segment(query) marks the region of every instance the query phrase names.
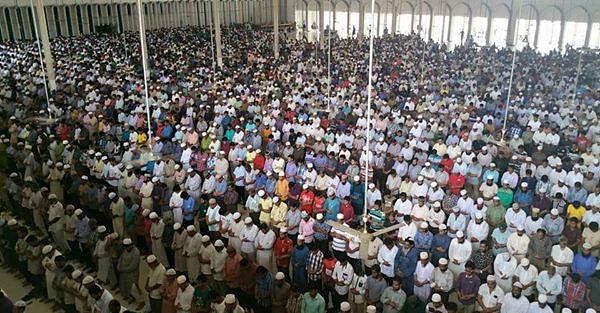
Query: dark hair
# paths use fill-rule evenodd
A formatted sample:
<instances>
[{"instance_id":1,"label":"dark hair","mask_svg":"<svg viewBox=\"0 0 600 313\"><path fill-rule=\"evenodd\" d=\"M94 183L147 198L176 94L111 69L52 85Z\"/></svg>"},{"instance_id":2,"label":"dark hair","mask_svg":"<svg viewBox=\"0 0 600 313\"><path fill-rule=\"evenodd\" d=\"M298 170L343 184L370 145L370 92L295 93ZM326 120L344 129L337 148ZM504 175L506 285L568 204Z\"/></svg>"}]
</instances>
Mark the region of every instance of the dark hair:
<instances>
[{"instance_id":1,"label":"dark hair","mask_svg":"<svg viewBox=\"0 0 600 313\"><path fill-rule=\"evenodd\" d=\"M473 261L467 261L465 265L465 269L474 269L475 267L475 265Z\"/></svg>"}]
</instances>

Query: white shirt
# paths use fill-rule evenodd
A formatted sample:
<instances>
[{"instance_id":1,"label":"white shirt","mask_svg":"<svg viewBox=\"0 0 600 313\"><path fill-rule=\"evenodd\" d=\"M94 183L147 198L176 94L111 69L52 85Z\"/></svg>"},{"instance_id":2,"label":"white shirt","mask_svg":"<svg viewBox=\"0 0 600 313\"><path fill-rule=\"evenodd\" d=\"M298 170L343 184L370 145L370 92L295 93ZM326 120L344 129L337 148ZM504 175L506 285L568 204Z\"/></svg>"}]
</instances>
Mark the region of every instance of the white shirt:
<instances>
[{"instance_id":1,"label":"white shirt","mask_svg":"<svg viewBox=\"0 0 600 313\"><path fill-rule=\"evenodd\" d=\"M536 281L538 277L538 271L535 266L531 265L526 269L520 264L516 269L514 274L524 286L531 283ZM522 292L523 295L528 296L532 294L535 288L535 284L534 284L528 288L524 289Z\"/></svg>"},{"instance_id":2,"label":"white shirt","mask_svg":"<svg viewBox=\"0 0 600 313\"><path fill-rule=\"evenodd\" d=\"M379 263L381 269L381 273L389 277L394 277L395 275L394 262L396 255L398 251L398 247L394 245L390 250L386 245L382 245L378 252L377 259ZM386 262L390 265L386 265L385 263Z\"/></svg>"},{"instance_id":3,"label":"white shirt","mask_svg":"<svg viewBox=\"0 0 600 313\"><path fill-rule=\"evenodd\" d=\"M240 235L240 240L242 241L241 246L241 252L246 253L251 253L255 251L255 239L259 231L257 226L253 224L252 223L250 227L244 225L240 230L239 237Z\"/></svg>"},{"instance_id":4,"label":"white shirt","mask_svg":"<svg viewBox=\"0 0 600 313\"><path fill-rule=\"evenodd\" d=\"M478 291L478 295L482 297L482 301L485 308L493 308L499 303L501 304L504 297L504 291L496 284L495 288L492 291L486 282L480 286Z\"/></svg>"},{"instance_id":5,"label":"white shirt","mask_svg":"<svg viewBox=\"0 0 600 313\"><path fill-rule=\"evenodd\" d=\"M508 237L507 244L507 248L509 252L512 255L525 255L527 251L530 240L530 239L525 233L520 236L515 232Z\"/></svg>"},{"instance_id":6,"label":"white shirt","mask_svg":"<svg viewBox=\"0 0 600 313\"><path fill-rule=\"evenodd\" d=\"M512 293L507 293L503 299L501 308L500 313L528 313L529 306L529 302L526 297L522 295L521 297L517 299L512 296Z\"/></svg>"},{"instance_id":7,"label":"white shirt","mask_svg":"<svg viewBox=\"0 0 600 313\"><path fill-rule=\"evenodd\" d=\"M463 243L459 243L457 238L453 238L451 242L448 250L449 256L449 261L452 262L455 260L461 264L466 263L470 259L472 251L472 246L466 239Z\"/></svg>"},{"instance_id":8,"label":"white shirt","mask_svg":"<svg viewBox=\"0 0 600 313\"><path fill-rule=\"evenodd\" d=\"M182 311L190 311L191 309L192 301L193 299L194 287L188 284L188 286L183 290L180 288L177 289L177 295L174 302L175 306L180 305Z\"/></svg>"},{"instance_id":9,"label":"white shirt","mask_svg":"<svg viewBox=\"0 0 600 313\"><path fill-rule=\"evenodd\" d=\"M415 279L419 281L421 283L431 283L433 279L433 275L434 267L430 262L423 266L421 261L417 261L417 262L414 275L415 275Z\"/></svg>"},{"instance_id":10,"label":"white shirt","mask_svg":"<svg viewBox=\"0 0 600 313\"><path fill-rule=\"evenodd\" d=\"M341 295L346 295L349 290L349 286L353 279L354 271L352 266L348 261L344 266L338 261L335 266L332 274L332 278L336 281L343 281L344 285L341 286L337 284L335 286L335 290Z\"/></svg>"},{"instance_id":11,"label":"white shirt","mask_svg":"<svg viewBox=\"0 0 600 313\"><path fill-rule=\"evenodd\" d=\"M553 312L552 308L548 305L547 304L542 308L540 307L538 302L536 301L534 302L532 302L529 306L527 313L551 313Z\"/></svg>"}]
</instances>

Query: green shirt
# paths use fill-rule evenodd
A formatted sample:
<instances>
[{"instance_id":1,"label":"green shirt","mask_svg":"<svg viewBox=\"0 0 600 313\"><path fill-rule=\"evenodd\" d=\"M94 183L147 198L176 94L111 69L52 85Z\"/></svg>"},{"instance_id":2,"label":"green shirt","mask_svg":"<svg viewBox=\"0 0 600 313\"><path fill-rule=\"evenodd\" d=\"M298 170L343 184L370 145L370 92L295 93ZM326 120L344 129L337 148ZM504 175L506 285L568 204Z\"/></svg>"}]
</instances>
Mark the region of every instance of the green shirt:
<instances>
[{"instance_id":1,"label":"green shirt","mask_svg":"<svg viewBox=\"0 0 600 313\"><path fill-rule=\"evenodd\" d=\"M497 205L499 206L493 206L489 207L486 213L486 214L488 218L488 224L493 228L494 228L503 222L505 218L506 209L501 205Z\"/></svg>"},{"instance_id":2,"label":"green shirt","mask_svg":"<svg viewBox=\"0 0 600 313\"><path fill-rule=\"evenodd\" d=\"M323 297L319 294L317 294L316 297L312 297L309 292L306 292L303 296L302 298L301 313L324 313L325 311L325 302Z\"/></svg>"},{"instance_id":3,"label":"green shirt","mask_svg":"<svg viewBox=\"0 0 600 313\"><path fill-rule=\"evenodd\" d=\"M499 200L502 205L505 209L509 208L512 204L513 200L513 191L507 188L506 188L501 187L498 191L497 195L499 198Z\"/></svg>"},{"instance_id":4,"label":"green shirt","mask_svg":"<svg viewBox=\"0 0 600 313\"><path fill-rule=\"evenodd\" d=\"M403 307L406 300L406 296L405 292L401 289L397 291L394 290L393 287L390 286L386 288L381 296L380 300L383 305L383 313L396 313L401 311ZM389 301L395 305L388 304L386 303Z\"/></svg>"}]
</instances>

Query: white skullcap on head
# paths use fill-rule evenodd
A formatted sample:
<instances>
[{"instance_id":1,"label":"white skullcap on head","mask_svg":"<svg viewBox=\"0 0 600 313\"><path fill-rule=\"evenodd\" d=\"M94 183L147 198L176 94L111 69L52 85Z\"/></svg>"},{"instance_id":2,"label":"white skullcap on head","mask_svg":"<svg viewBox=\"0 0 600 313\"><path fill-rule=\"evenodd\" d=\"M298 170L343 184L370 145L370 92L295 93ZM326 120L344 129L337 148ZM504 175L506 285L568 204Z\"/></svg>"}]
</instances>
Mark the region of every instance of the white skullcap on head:
<instances>
[{"instance_id":1,"label":"white skullcap on head","mask_svg":"<svg viewBox=\"0 0 600 313\"><path fill-rule=\"evenodd\" d=\"M521 266L526 266L530 265L530 261L526 258L523 258L520 262Z\"/></svg>"},{"instance_id":2,"label":"white skullcap on head","mask_svg":"<svg viewBox=\"0 0 600 313\"><path fill-rule=\"evenodd\" d=\"M282 272L278 272L277 274L276 272L275 279L279 280L283 280L285 277L284 273Z\"/></svg>"},{"instance_id":3,"label":"white skullcap on head","mask_svg":"<svg viewBox=\"0 0 600 313\"><path fill-rule=\"evenodd\" d=\"M538 297L538 302L541 303L546 303L547 301L547 296L543 294L539 294Z\"/></svg>"},{"instance_id":4,"label":"white skullcap on head","mask_svg":"<svg viewBox=\"0 0 600 313\"><path fill-rule=\"evenodd\" d=\"M14 219L10 219L7 223L8 226L13 226L18 224L16 223L18 223L16 219L12 218Z\"/></svg>"},{"instance_id":5,"label":"white skullcap on head","mask_svg":"<svg viewBox=\"0 0 600 313\"><path fill-rule=\"evenodd\" d=\"M127 238L123 239L123 244L126 245L130 245L132 244L132 240L130 238Z\"/></svg>"},{"instance_id":6,"label":"white skullcap on head","mask_svg":"<svg viewBox=\"0 0 600 313\"><path fill-rule=\"evenodd\" d=\"M227 304L234 304L236 302L236 298L234 294L227 294L224 299L224 302Z\"/></svg>"},{"instance_id":7,"label":"white skullcap on head","mask_svg":"<svg viewBox=\"0 0 600 313\"><path fill-rule=\"evenodd\" d=\"M461 196L462 195L466 195L467 193L467 191L463 189L463 190L460 191Z\"/></svg>"},{"instance_id":8,"label":"white skullcap on head","mask_svg":"<svg viewBox=\"0 0 600 313\"><path fill-rule=\"evenodd\" d=\"M422 252L420 252L420 259L424 260L428 258L428 253L424 251Z\"/></svg>"},{"instance_id":9,"label":"white skullcap on head","mask_svg":"<svg viewBox=\"0 0 600 313\"><path fill-rule=\"evenodd\" d=\"M182 284L186 282L187 280L187 278L183 275L179 275L181 276L178 276L176 281L177 281L178 284Z\"/></svg>"},{"instance_id":10,"label":"white skullcap on head","mask_svg":"<svg viewBox=\"0 0 600 313\"><path fill-rule=\"evenodd\" d=\"M340 304L340 310L343 312L349 312L351 309L351 304L345 301Z\"/></svg>"},{"instance_id":11,"label":"white skullcap on head","mask_svg":"<svg viewBox=\"0 0 600 313\"><path fill-rule=\"evenodd\" d=\"M53 248L53 246L51 245L47 245L42 248L42 254L47 254L51 252Z\"/></svg>"},{"instance_id":12,"label":"white skullcap on head","mask_svg":"<svg viewBox=\"0 0 600 313\"><path fill-rule=\"evenodd\" d=\"M176 223L173 225L173 229L175 230L179 230L181 228L181 224L180 223Z\"/></svg>"},{"instance_id":13,"label":"white skullcap on head","mask_svg":"<svg viewBox=\"0 0 600 313\"><path fill-rule=\"evenodd\" d=\"M441 302L442 299L441 298L440 294L436 293L434 295L433 293L431 300L432 298L432 302Z\"/></svg>"},{"instance_id":14,"label":"white skullcap on head","mask_svg":"<svg viewBox=\"0 0 600 313\"><path fill-rule=\"evenodd\" d=\"M368 187L371 189L375 188L375 184L373 183L369 183Z\"/></svg>"},{"instance_id":15,"label":"white skullcap on head","mask_svg":"<svg viewBox=\"0 0 600 313\"><path fill-rule=\"evenodd\" d=\"M237 220L238 219L242 216L241 215L239 212L235 212L233 215L233 219Z\"/></svg>"},{"instance_id":16,"label":"white skullcap on head","mask_svg":"<svg viewBox=\"0 0 600 313\"><path fill-rule=\"evenodd\" d=\"M446 258L442 258L437 262L441 265L446 265L448 264L448 260Z\"/></svg>"},{"instance_id":17,"label":"white skullcap on head","mask_svg":"<svg viewBox=\"0 0 600 313\"><path fill-rule=\"evenodd\" d=\"M246 224L250 224L252 223L252 219L251 217L247 217L244 219L244 223Z\"/></svg>"},{"instance_id":18,"label":"white skullcap on head","mask_svg":"<svg viewBox=\"0 0 600 313\"><path fill-rule=\"evenodd\" d=\"M73 279L76 279L80 277L82 274L83 273L79 270L74 270L71 275L72 280Z\"/></svg>"},{"instance_id":19,"label":"white skullcap on head","mask_svg":"<svg viewBox=\"0 0 600 313\"><path fill-rule=\"evenodd\" d=\"M324 218L322 217L324 217L322 213L317 213L316 218L319 220Z\"/></svg>"},{"instance_id":20,"label":"white skullcap on head","mask_svg":"<svg viewBox=\"0 0 600 313\"><path fill-rule=\"evenodd\" d=\"M304 240L305 239L304 235L298 235L297 240Z\"/></svg>"},{"instance_id":21,"label":"white skullcap on head","mask_svg":"<svg viewBox=\"0 0 600 313\"><path fill-rule=\"evenodd\" d=\"M513 283L513 287L522 288L523 288L523 287L522 283L518 282L514 282L516 283Z\"/></svg>"},{"instance_id":22,"label":"white skullcap on head","mask_svg":"<svg viewBox=\"0 0 600 313\"><path fill-rule=\"evenodd\" d=\"M107 230L105 226L102 225L97 227L97 232L99 233L103 233L107 231L105 230Z\"/></svg>"},{"instance_id":23,"label":"white skullcap on head","mask_svg":"<svg viewBox=\"0 0 600 313\"><path fill-rule=\"evenodd\" d=\"M155 255L150 255L146 258L146 262L149 263L155 262L157 259Z\"/></svg>"},{"instance_id":24,"label":"white skullcap on head","mask_svg":"<svg viewBox=\"0 0 600 313\"><path fill-rule=\"evenodd\" d=\"M259 197L263 197L265 195L265 191L263 190L259 190L258 193Z\"/></svg>"},{"instance_id":25,"label":"white skullcap on head","mask_svg":"<svg viewBox=\"0 0 600 313\"><path fill-rule=\"evenodd\" d=\"M176 275L176 271L172 268L168 269L165 273L167 273L165 274L171 276Z\"/></svg>"},{"instance_id":26,"label":"white skullcap on head","mask_svg":"<svg viewBox=\"0 0 600 313\"><path fill-rule=\"evenodd\" d=\"M94 282L94 278L92 276L88 275L83 278L82 283L85 285L90 284Z\"/></svg>"},{"instance_id":27,"label":"white skullcap on head","mask_svg":"<svg viewBox=\"0 0 600 313\"><path fill-rule=\"evenodd\" d=\"M475 213L475 215L476 219L481 219L483 218L483 214L482 213L478 211L478 212Z\"/></svg>"},{"instance_id":28,"label":"white skullcap on head","mask_svg":"<svg viewBox=\"0 0 600 313\"><path fill-rule=\"evenodd\" d=\"M201 241L204 243L208 242L210 241L210 237L208 235L204 235L201 237Z\"/></svg>"},{"instance_id":29,"label":"white skullcap on head","mask_svg":"<svg viewBox=\"0 0 600 313\"><path fill-rule=\"evenodd\" d=\"M344 218L344 214L342 213L338 213L336 216L337 219L339 220L343 220Z\"/></svg>"},{"instance_id":30,"label":"white skullcap on head","mask_svg":"<svg viewBox=\"0 0 600 313\"><path fill-rule=\"evenodd\" d=\"M158 218L158 214L155 212L153 212L149 214L150 219L156 219Z\"/></svg>"},{"instance_id":31,"label":"white skullcap on head","mask_svg":"<svg viewBox=\"0 0 600 313\"><path fill-rule=\"evenodd\" d=\"M287 231L287 227L281 227L280 229L280 233L287 233L288 229Z\"/></svg>"},{"instance_id":32,"label":"white skullcap on head","mask_svg":"<svg viewBox=\"0 0 600 313\"><path fill-rule=\"evenodd\" d=\"M448 227L444 224L441 224L439 227L440 230L446 230L447 228Z\"/></svg>"},{"instance_id":33,"label":"white skullcap on head","mask_svg":"<svg viewBox=\"0 0 600 313\"><path fill-rule=\"evenodd\" d=\"M572 313L572 310L566 307L564 307L563 309L562 307L561 313Z\"/></svg>"},{"instance_id":34,"label":"white skullcap on head","mask_svg":"<svg viewBox=\"0 0 600 313\"><path fill-rule=\"evenodd\" d=\"M110 192L108 196L111 200L112 199L116 197L116 193L114 192Z\"/></svg>"},{"instance_id":35,"label":"white skullcap on head","mask_svg":"<svg viewBox=\"0 0 600 313\"><path fill-rule=\"evenodd\" d=\"M357 182L360 180L360 176L359 175L355 175L354 177L354 181Z\"/></svg>"},{"instance_id":36,"label":"white skullcap on head","mask_svg":"<svg viewBox=\"0 0 600 313\"><path fill-rule=\"evenodd\" d=\"M148 216L150 214L150 210L149 209L145 209L142 211L142 215L144 216Z\"/></svg>"},{"instance_id":37,"label":"white skullcap on head","mask_svg":"<svg viewBox=\"0 0 600 313\"><path fill-rule=\"evenodd\" d=\"M190 225L188 226L187 226L186 230L189 231L195 231L196 229L194 225Z\"/></svg>"},{"instance_id":38,"label":"white skullcap on head","mask_svg":"<svg viewBox=\"0 0 600 313\"><path fill-rule=\"evenodd\" d=\"M219 239L217 239L214 244L215 247L223 247L224 245L224 243Z\"/></svg>"},{"instance_id":39,"label":"white skullcap on head","mask_svg":"<svg viewBox=\"0 0 600 313\"><path fill-rule=\"evenodd\" d=\"M372 305L368 305L370 306L367 306L366 311L366 313L376 313L377 311L377 310L376 306Z\"/></svg>"},{"instance_id":40,"label":"white skullcap on head","mask_svg":"<svg viewBox=\"0 0 600 313\"><path fill-rule=\"evenodd\" d=\"M464 236L464 235L463 231L460 230L456 232L456 236L459 238L465 237Z\"/></svg>"}]
</instances>

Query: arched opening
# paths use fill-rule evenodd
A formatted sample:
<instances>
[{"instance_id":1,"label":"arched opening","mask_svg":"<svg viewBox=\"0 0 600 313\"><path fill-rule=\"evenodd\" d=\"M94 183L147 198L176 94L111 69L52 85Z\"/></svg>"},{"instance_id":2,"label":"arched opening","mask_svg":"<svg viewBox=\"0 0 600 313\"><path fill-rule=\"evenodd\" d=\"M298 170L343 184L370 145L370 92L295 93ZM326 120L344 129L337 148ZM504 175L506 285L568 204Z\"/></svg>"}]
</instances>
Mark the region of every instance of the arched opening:
<instances>
[{"instance_id":1,"label":"arched opening","mask_svg":"<svg viewBox=\"0 0 600 313\"><path fill-rule=\"evenodd\" d=\"M319 32L319 14L320 6L318 2L314 0L309 1L307 6L308 8L307 25L308 29L307 30L308 34L307 36L309 41L314 41L318 40Z\"/></svg>"},{"instance_id":2,"label":"arched opening","mask_svg":"<svg viewBox=\"0 0 600 313\"><path fill-rule=\"evenodd\" d=\"M66 18L67 34L69 36L73 36L73 26L71 20L71 13L70 8L69 6L65 6L65 14Z\"/></svg>"},{"instance_id":3,"label":"arched opening","mask_svg":"<svg viewBox=\"0 0 600 313\"><path fill-rule=\"evenodd\" d=\"M431 37L430 31L432 24L432 16L433 12L432 8L429 3L423 1L421 5L417 6L419 7L418 11L419 15L417 18L416 25L414 31L420 34L421 38L427 41Z\"/></svg>"},{"instance_id":4,"label":"arched opening","mask_svg":"<svg viewBox=\"0 0 600 313\"><path fill-rule=\"evenodd\" d=\"M547 53L558 48L559 48L559 44L561 28L561 20L563 19L562 12L558 8L554 6L550 6L541 12L540 22L539 26L540 30L538 42L538 51L543 53Z\"/></svg>"},{"instance_id":5,"label":"arched opening","mask_svg":"<svg viewBox=\"0 0 600 313\"><path fill-rule=\"evenodd\" d=\"M88 23L88 27L90 32L93 33L94 31L94 27L93 10L91 6L92 5L87 5L87 12L88 18L87 16Z\"/></svg>"},{"instance_id":6,"label":"arched opening","mask_svg":"<svg viewBox=\"0 0 600 313\"><path fill-rule=\"evenodd\" d=\"M37 40L36 27L34 19L34 14L31 8L32 7L27 7L27 14L29 25L31 31L31 35L32 39Z\"/></svg>"},{"instance_id":7,"label":"arched opening","mask_svg":"<svg viewBox=\"0 0 600 313\"><path fill-rule=\"evenodd\" d=\"M579 48L584 46L586 37L588 23L591 22L589 13L582 7L579 6L574 8L570 11L566 20L564 33L563 50L568 46L575 48Z\"/></svg>"},{"instance_id":8,"label":"arched opening","mask_svg":"<svg viewBox=\"0 0 600 313\"><path fill-rule=\"evenodd\" d=\"M356 1L351 1L350 4L350 9L348 31L348 36L350 37L354 37L358 36L358 34L360 26L360 15L361 17L360 10L364 8L361 6L360 2Z\"/></svg>"},{"instance_id":9,"label":"arched opening","mask_svg":"<svg viewBox=\"0 0 600 313\"><path fill-rule=\"evenodd\" d=\"M491 11L488 5L484 3L480 3L479 7L474 9L473 15L473 19L471 33L471 37L474 43L479 46L483 46L487 45L488 32L488 28L491 17Z\"/></svg>"},{"instance_id":10,"label":"arched opening","mask_svg":"<svg viewBox=\"0 0 600 313\"><path fill-rule=\"evenodd\" d=\"M413 17L415 13L415 8L410 2L402 1L399 10L399 15L395 18L397 18L397 27L398 27L397 31L402 34L410 34L413 26Z\"/></svg>"},{"instance_id":11,"label":"arched opening","mask_svg":"<svg viewBox=\"0 0 600 313\"><path fill-rule=\"evenodd\" d=\"M537 22L539 15L536 8L529 4L525 5L521 8L521 18L517 22L517 31L518 29L516 44L516 49L522 49L525 47L535 47L535 43L537 27Z\"/></svg>"},{"instance_id":12,"label":"arched opening","mask_svg":"<svg viewBox=\"0 0 600 313\"><path fill-rule=\"evenodd\" d=\"M339 37L344 38L348 37L349 33L348 25L349 19L348 21L349 4L345 1L338 1L335 6L335 18L334 27Z\"/></svg>"},{"instance_id":13,"label":"arched opening","mask_svg":"<svg viewBox=\"0 0 600 313\"><path fill-rule=\"evenodd\" d=\"M491 26L490 43L495 46L499 48L504 48L506 45L508 26L509 21L511 13L509 9L506 5L502 4L495 7L492 11L493 17Z\"/></svg>"},{"instance_id":14,"label":"arched opening","mask_svg":"<svg viewBox=\"0 0 600 313\"><path fill-rule=\"evenodd\" d=\"M20 36L22 40L26 38L24 21L23 22L22 12L20 7L17 7L15 12L18 24Z\"/></svg>"},{"instance_id":15,"label":"arched opening","mask_svg":"<svg viewBox=\"0 0 600 313\"><path fill-rule=\"evenodd\" d=\"M81 6L79 5L76 6L76 11L77 23L79 31L80 34L84 34L84 27L82 15Z\"/></svg>"},{"instance_id":16,"label":"arched opening","mask_svg":"<svg viewBox=\"0 0 600 313\"><path fill-rule=\"evenodd\" d=\"M471 8L467 4L463 2L454 7L452 11L452 21L450 37L450 43L449 47L451 48L462 45L465 41L469 33L469 25L471 13Z\"/></svg>"},{"instance_id":17,"label":"arched opening","mask_svg":"<svg viewBox=\"0 0 600 313\"><path fill-rule=\"evenodd\" d=\"M368 37L369 36L371 31L375 33L372 33L376 36L378 35L377 30L378 21L379 21L378 17L380 9L379 3L375 2L375 7L373 11L373 14L371 14L371 2L367 2L369 3L365 6L365 10L364 19L365 17L364 26L364 31L363 35Z\"/></svg>"},{"instance_id":18,"label":"arched opening","mask_svg":"<svg viewBox=\"0 0 600 313\"><path fill-rule=\"evenodd\" d=\"M12 26L12 20L10 14L9 8L4 8L4 14L8 33L7 36L2 40L15 40L14 32Z\"/></svg>"},{"instance_id":19,"label":"arched opening","mask_svg":"<svg viewBox=\"0 0 600 313\"><path fill-rule=\"evenodd\" d=\"M60 18L58 8L57 6L53 6L52 8L54 23L55 28L56 36L60 36L59 37L63 35L61 29Z\"/></svg>"}]
</instances>

